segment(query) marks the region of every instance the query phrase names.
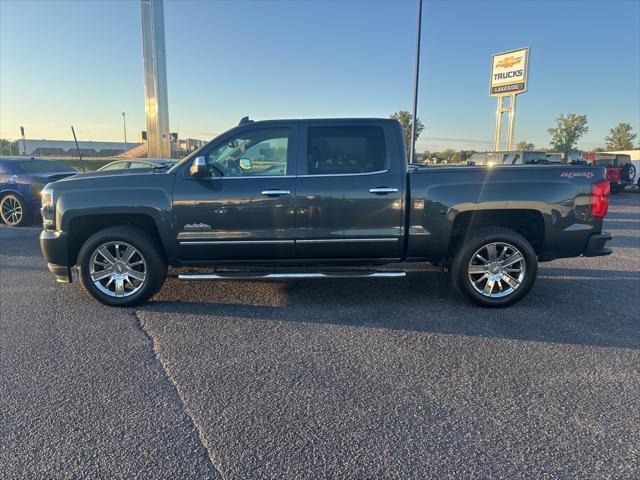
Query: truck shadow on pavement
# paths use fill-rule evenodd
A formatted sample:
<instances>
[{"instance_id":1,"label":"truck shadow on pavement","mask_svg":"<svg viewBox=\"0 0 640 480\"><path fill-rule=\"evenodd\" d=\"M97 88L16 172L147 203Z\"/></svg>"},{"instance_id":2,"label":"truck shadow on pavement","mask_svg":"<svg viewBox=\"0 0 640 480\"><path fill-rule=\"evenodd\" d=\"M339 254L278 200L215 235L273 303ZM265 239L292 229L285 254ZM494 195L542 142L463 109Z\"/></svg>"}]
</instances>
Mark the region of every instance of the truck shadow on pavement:
<instances>
[{"instance_id":1,"label":"truck shadow on pavement","mask_svg":"<svg viewBox=\"0 0 640 480\"><path fill-rule=\"evenodd\" d=\"M154 300L141 307L143 312L181 315L180 322L214 321L222 317L239 321L290 322L470 336L478 336L515 340L640 349L640 329L632 319L637 317L639 308L629 292L629 301L611 303L602 292L604 284L608 292L630 290L630 282L640 281L640 272L625 272L583 269L543 268L540 273L541 277L523 302L506 309L485 309L471 305L454 291L447 275L437 272L412 272L404 279L382 280L300 280L293 282L193 282L188 289L174 279L169 279L165 287Z\"/></svg>"}]
</instances>

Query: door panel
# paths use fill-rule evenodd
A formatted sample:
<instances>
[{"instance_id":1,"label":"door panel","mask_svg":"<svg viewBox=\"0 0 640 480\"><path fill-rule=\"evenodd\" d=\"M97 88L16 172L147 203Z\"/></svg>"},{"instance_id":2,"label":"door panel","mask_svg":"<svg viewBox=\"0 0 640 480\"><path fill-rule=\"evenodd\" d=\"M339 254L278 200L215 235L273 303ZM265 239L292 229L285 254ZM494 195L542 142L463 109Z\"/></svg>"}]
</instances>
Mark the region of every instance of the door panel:
<instances>
[{"instance_id":1,"label":"door panel","mask_svg":"<svg viewBox=\"0 0 640 480\"><path fill-rule=\"evenodd\" d=\"M297 187L296 222L296 253L298 258L400 258L402 250L401 242L403 221L402 186L395 176L388 172L369 175L316 177L299 177ZM376 194L368 191L377 187L387 187L398 191L383 194Z\"/></svg>"},{"instance_id":2,"label":"door panel","mask_svg":"<svg viewBox=\"0 0 640 480\"><path fill-rule=\"evenodd\" d=\"M209 176L200 179L192 177L189 172L190 161L177 173L174 188L174 216L177 246L180 257L187 261L260 260L291 259L295 257L294 233L295 177L297 145L295 128L280 122L275 126L250 126L234 129L199 152L198 157L204 157Z\"/></svg>"},{"instance_id":3,"label":"door panel","mask_svg":"<svg viewBox=\"0 0 640 480\"><path fill-rule=\"evenodd\" d=\"M298 170L301 174L297 181L296 214L296 257L303 259L332 259L400 258L402 254L404 175L398 170L392 171L390 150L384 145L393 145L390 136L386 129L376 123L359 125L350 124L340 125L329 126L310 124L307 129L302 129L302 145Z\"/></svg>"},{"instance_id":4,"label":"door panel","mask_svg":"<svg viewBox=\"0 0 640 480\"><path fill-rule=\"evenodd\" d=\"M174 190L174 211L178 245L181 258L188 260L241 260L281 258L294 258L294 215L295 177L277 177L263 178L250 178L207 179L199 180L177 178ZM289 194L272 195L266 193L271 190L278 190Z\"/></svg>"}]
</instances>

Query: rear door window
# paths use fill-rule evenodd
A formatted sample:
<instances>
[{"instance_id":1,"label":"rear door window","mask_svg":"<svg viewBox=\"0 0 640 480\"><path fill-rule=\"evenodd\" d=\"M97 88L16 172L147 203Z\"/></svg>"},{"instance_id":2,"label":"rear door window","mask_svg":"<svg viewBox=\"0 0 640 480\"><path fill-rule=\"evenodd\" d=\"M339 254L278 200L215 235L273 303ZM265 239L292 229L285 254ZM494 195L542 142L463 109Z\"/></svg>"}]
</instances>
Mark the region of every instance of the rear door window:
<instances>
[{"instance_id":1,"label":"rear door window","mask_svg":"<svg viewBox=\"0 0 640 480\"><path fill-rule=\"evenodd\" d=\"M129 167L130 162L116 162L107 165L101 169L101 171L105 171L118 170L130 168Z\"/></svg>"},{"instance_id":2,"label":"rear door window","mask_svg":"<svg viewBox=\"0 0 640 480\"><path fill-rule=\"evenodd\" d=\"M133 161L135 162L131 162L129 168L133 169L140 168L153 168L153 165L145 162L137 162Z\"/></svg>"},{"instance_id":3,"label":"rear door window","mask_svg":"<svg viewBox=\"0 0 640 480\"><path fill-rule=\"evenodd\" d=\"M617 166L616 156L596 156L596 158L594 162L594 165L598 166L613 167Z\"/></svg>"},{"instance_id":4,"label":"rear door window","mask_svg":"<svg viewBox=\"0 0 640 480\"><path fill-rule=\"evenodd\" d=\"M345 126L343 127L312 127L308 129L307 174L313 175L333 175L366 173L382 171L386 169L386 150L384 132L382 128L377 126Z\"/></svg>"}]
</instances>

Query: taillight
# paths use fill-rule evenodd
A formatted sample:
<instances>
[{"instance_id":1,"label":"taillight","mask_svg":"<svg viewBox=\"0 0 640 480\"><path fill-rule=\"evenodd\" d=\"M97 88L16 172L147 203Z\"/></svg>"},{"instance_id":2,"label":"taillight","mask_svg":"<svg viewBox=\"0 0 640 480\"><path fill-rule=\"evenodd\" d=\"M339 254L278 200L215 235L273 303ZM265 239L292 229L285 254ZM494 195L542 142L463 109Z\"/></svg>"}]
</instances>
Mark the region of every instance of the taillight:
<instances>
[{"instance_id":1,"label":"taillight","mask_svg":"<svg viewBox=\"0 0 640 480\"><path fill-rule=\"evenodd\" d=\"M609 167L606 171L607 178L610 180L616 181L620 181L621 179L621 173L620 169L614 168L609 169Z\"/></svg>"},{"instance_id":2,"label":"taillight","mask_svg":"<svg viewBox=\"0 0 640 480\"><path fill-rule=\"evenodd\" d=\"M604 218L608 211L608 207L610 191L610 186L609 181L605 180L598 182L591 185L590 208L591 217L596 218Z\"/></svg>"}]
</instances>

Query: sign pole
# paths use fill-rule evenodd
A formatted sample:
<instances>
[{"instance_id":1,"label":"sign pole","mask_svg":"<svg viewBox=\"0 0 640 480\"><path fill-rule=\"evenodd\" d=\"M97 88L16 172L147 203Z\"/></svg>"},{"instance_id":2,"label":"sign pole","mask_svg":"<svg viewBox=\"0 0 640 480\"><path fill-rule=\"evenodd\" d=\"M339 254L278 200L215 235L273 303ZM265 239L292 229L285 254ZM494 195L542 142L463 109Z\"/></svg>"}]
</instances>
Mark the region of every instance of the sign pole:
<instances>
[{"instance_id":1,"label":"sign pole","mask_svg":"<svg viewBox=\"0 0 640 480\"><path fill-rule=\"evenodd\" d=\"M163 0L140 0L141 6L143 47L144 84L145 104L148 138L148 158L170 158L170 150L168 100L168 90L167 83L164 20Z\"/></svg>"},{"instance_id":2,"label":"sign pole","mask_svg":"<svg viewBox=\"0 0 640 480\"><path fill-rule=\"evenodd\" d=\"M514 125L516 108L516 100L517 94L512 94L509 107L509 115L508 138L508 150L512 150L513 140Z\"/></svg>"},{"instance_id":3,"label":"sign pole","mask_svg":"<svg viewBox=\"0 0 640 480\"><path fill-rule=\"evenodd\" d=\"M495 138L494 147L494 151L499 151L500 149L501 128L502 122L502 111L503 97L498 95L497 99L496 122Z\"/></svg>"}]
</instances>

